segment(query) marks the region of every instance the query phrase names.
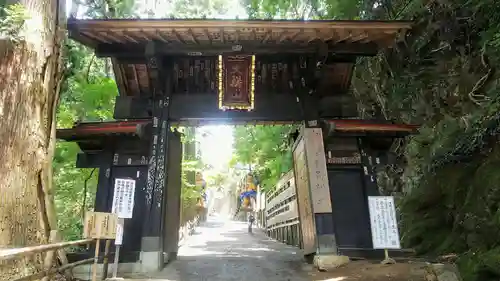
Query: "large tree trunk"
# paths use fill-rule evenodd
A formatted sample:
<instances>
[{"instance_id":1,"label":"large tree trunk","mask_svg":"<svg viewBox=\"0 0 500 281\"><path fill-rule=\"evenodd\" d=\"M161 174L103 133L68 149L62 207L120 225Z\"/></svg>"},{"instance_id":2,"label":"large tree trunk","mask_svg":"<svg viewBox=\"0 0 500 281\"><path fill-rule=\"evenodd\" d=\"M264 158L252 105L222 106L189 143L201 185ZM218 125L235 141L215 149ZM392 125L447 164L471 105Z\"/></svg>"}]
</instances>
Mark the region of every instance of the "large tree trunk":
<instances>
[{"instance_id":1,"label":"large tree trunk","mask_svg":"<svg viewBox=\"0 0 500 281\"><path fill-rule=\"evenodd\" d=\"M48 242L49 231L57 228L51 179L52 175L51 164L54 148L55 126L54 120L61 78L60 46L63 40L63 35L59 18L64 18L64 11L60 14L59 0L19 0L26 10L28 18L21 34L21 42L15 42L2 38L0 42L0 247L20 247ZM0 280L11 280L37 268L25 270L23 265L16 264L24 269L0 265ZM39 266L42 261L39 257L34 259L34 266Z\"/></svg>"}]
</instances>

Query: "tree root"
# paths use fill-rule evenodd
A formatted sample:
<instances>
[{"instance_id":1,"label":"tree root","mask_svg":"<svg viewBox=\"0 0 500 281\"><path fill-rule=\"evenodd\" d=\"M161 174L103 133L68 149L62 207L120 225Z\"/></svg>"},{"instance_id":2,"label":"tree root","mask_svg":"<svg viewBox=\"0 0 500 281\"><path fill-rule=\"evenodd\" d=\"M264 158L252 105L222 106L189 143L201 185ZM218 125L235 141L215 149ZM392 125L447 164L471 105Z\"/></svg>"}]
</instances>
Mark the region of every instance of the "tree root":
<instances>
[{"instance_id":1,"label":"tree root","mask_svg":"<svg viewBox=\"0 0 500 281\"><path fill-rule=\"evenodd\" d=\"M488 69L487 73L477 81L473 88L469 93L468 95L470 100L474 103L479 106L482 106L484 102L491 100L489 97L483 94L479 94L478 92L486 85L486 83L491 77L494 72L494 68L489 66L488 60L485 53L486 51L486 45L484 45L481 52L481 61L484 67Z\"/></svg>"}]
</instances>

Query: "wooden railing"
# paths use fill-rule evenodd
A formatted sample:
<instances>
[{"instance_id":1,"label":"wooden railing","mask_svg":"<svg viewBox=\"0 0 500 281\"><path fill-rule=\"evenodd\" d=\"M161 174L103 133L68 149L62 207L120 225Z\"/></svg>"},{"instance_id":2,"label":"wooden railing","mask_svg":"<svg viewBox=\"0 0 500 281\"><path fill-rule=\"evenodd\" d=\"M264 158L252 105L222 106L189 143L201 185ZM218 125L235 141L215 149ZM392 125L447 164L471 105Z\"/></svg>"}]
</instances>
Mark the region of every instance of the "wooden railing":
<instances>
[{"instance_id":1,"label":"wooden railing","mask_svg":"<svg viewBox=\"0 0 500 281\"><path fill-rule=\"evenodd\" d=\"M0 262L11 261L33 256L41 253L45 253L43 260L43 269L35 273L15 279L11 279L10 281L16 281L47 280L52 276L58 273L64 274L67 278L72 278L71 269L77 266L93 263L96 264L99 256L78 261L71 263L67 263L57 267L54 266L54 261L56 256L55 252L69 247L81 245L88 245L92 243L96 243L97 239L84 239L75 241L55 243L44 245L35 246L11 249L4 249L0 250ZM108 268L108 259L111 240L107 240L104 254L102 279L104 280L107 276ZM93 280L96 280L96 268L94 268Z\"/></svg>"},{"instance_id":2,"label":"wooden railing","mask_svg":"<svg viewBox=\"0 0 500 281\"><path fill-rule=\"evenodd\" d=\"M293 170L287 173L279 180L274 192L273 192L268 195L266 193L266 206L265 210L266 224L266 231L268 236L286 244L300 247L300 229L298 208L297 204L296 189Z\"/></svg>"}]
</instances>

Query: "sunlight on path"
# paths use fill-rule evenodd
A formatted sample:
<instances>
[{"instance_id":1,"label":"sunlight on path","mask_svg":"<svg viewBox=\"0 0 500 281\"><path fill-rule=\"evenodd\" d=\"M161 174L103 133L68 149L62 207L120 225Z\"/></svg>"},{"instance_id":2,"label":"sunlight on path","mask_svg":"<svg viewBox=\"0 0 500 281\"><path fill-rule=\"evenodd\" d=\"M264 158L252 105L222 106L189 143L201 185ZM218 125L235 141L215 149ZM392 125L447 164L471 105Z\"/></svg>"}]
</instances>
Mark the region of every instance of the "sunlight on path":
<instances>
[{"instance_id":1,"label":"sunlight on path","mask_svg":"<svg viewBox=\"0 0 500 281\"><path fill-rule=\"evenodd\" d=\"M253 235L248 233L246 223L232 221L219 217L214 216L198 228L194 234L179 251L179 260L173 263L182 281L213 280L228 280L265 281L270 280L299 281L306 280L297 269L301 269L302 261L302 256L296 248L290 247L267 238L264 234L257 230Z\"/></svg>"}]
</instances>

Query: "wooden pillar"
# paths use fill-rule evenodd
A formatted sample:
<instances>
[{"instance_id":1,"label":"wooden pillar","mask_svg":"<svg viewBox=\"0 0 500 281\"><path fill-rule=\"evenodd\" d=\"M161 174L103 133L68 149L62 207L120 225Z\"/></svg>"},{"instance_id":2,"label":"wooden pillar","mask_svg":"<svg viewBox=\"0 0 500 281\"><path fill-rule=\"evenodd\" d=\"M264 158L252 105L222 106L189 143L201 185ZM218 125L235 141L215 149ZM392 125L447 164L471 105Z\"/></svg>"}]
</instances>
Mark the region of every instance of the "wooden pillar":
<instances>
[{"instance_id":1,"label":"wooden pillar","mask_svg":"<svg viewBox=\"0 0 500 281\"><path fill-rule=\"evenodd\" d=\"M375 154L364 142L362 137L357 137L359 149L361 156L361 161L363 168L364 179L366 190L366 196L376 196L380 195L379 192L377 182L376 167L377 163L375 163L377 158Z\"/></svg>"},{"instance_id":2,"label":"wooden pillar","mask_svg":"<svg viewBox=\"0 0 500 281\"><path fill-rule=\"evenodd\" d=\"M294 246L298 247L299 246L298 237L298 225L296 224L294 225L292 225L293 245Z\"/></svg>"},{"instance_id":3,"label":"wooden pillar","mask_svg":"<svg viewBox=\"0 0 500 281\"><path fill-rule=\"evenodd\" d=\"M286 244L288 245L292 245L292 235L291 237L292 232L290 231L290 227L288 224L286 227Z\"/></svg>"},{"instance_id":4,"label":"wooden pillar","mask_svg":"<svg viewBox=\"0 0 500 281\"><path fill-rule=\"evenodd\" d=\"M171 136L169 137L168 156L168 175L166 187L164 194L164 199L165 205L163 215L165 221L164 234L164 248L163 250L167 257L166 263L175 260L177 257L179 238L180 219L181 199L181 189L182 185L181 180L182 150L182 146L180 134L176 132L168 132Z\"/></svg>"},{"instance_id":5,"label":"wooden pillar","mask_svg":"<svg viewBox=\"0 0 500 281\"><path fill-rule=\"evenodd\" d=\"M142 270L146 272L158 270L163 266L163 231L164 223L163 216L165 186L168 181L168 155L169 133L170 129L169 116L171 90L171 74L164 71L165 68L170 69L162 59L163 58L155 55L154 45L148 47L148 70L151 80L151 84L154 89L151 97L153 102L152 123L152 131L145 197L145 205L143 233L141 247L141 252Z\"/></svg>"},{"instance_id":6,"label":"wooden pillar","mask_svg":"<svg viewBox=\"0 0 500 281\"><path fill-rule=\"evenodd\" d=\"M315 75L316 71L315 58L310 56L301 56L299 59L299 77L295 77L295 91L301 105L304 119L304 123L307 128L315 128L319 127L319 99L315 90L316 79Z\"/></svg>"},{"instance_id":7,"label":"wooden pillar","mask_svg":"<svg viewBox=\"0 0 500 281\"><path fill-rule=\"evenodd\" d=\"M306 240L304 244L306 254L333 254L337 252L332 220L332 212L331 205L328 198L330 198L326 168L325 154L322 131L320 127L319 112L320 105L316 90L317 79L316 74L317 69L316 64L317 60L315 56L301 56L299 66L300 79L299 86L296 90L304 115L304 127L301 133L304 145L301 158L309 164L299 162L306 167L295 166L295 170L307 167L307 171L295 179L305 181L300 191L302 200L298 200L299 208L299 213L302 211L301 219L302 231ZM316 165L312 169L312 163Z\"/></svg>"},{"instance_id":8,"label":"wooden pillar","mask_svg":"<svg viewBox=\"0 0 500 281\"><path fill-rule=\"evenodd\" d=\"M99 167L99 172L97 188L96 193L95 205L94 210L98 212L107 212L111 210L111 206L107 203L112 201L109 198L113 196L111 192L113 183L110 182L111 171L112 159L112 151L107 151L102 153L107 155L102 158L108 158L108 161L103 161Z\"/></svg>"}]
</instances>

